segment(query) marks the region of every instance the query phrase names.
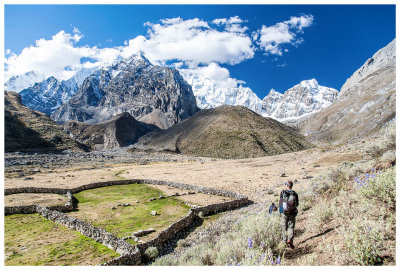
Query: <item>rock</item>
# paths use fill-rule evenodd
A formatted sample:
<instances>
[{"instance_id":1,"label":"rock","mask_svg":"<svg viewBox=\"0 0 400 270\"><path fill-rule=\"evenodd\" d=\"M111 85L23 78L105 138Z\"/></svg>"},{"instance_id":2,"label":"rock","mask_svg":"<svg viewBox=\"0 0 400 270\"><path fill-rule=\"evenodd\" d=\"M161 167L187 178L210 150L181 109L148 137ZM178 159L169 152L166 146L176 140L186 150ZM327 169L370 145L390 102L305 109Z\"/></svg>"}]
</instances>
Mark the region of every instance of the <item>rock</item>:
<instances>
[{"instance_id":1,"label":"rock","mask_svg":"<svg viewBox=\"0 0 400 270\"><path fill-rule=\"evenodd\" d=\"M158 214L157 211L151 211L151 213L150 214L154 216L156 216Z\"/></svg>"},{"instance_id":2,"label":"rock","mask_svg":"<svg viewBox=\"0 0 400 270\"><path fill-rule=\"evenodd\" d=\"M111 207L111 210L115 210L117 208L115 207Z\"/></svg>"},{"instance_id":3,"label":"rock","mask_svg":"<svg viewBox=\"0 0 400 270\"><path fill-rule=\"evenodd\" d=\"M34 180L34 178L32 177L25 177L24 180Z\"/></svg>"},{"instance_id":4,"label":"rock","mask_svg":"<svg viewBox=\"0 0 400 270\"><path fill-rule=\"evenodd\" d=\"M280 172L279 177L286 177L286 174L285 173L281 173Z\"/></svg>"},{"instance_id":5,"label":"rock","mask_svg":"<svg viewBox=\"0 0 400 270\"><path fill-rule=\"evenodd\" d=\"M312 179L314 177L310 175L307 176L303 177L303 179Z\"/></svg>"},{"instance_id":6,"label":"rock","mask_svg":"<svg viewBox=\"0 0 400 270\"><path fill-rule=\"evenodd\" d=\"M40 172L40 169L38 168L36 168L31 171L33 172Z\"/></svg>"},{"instance_id":7,"label":"rock","mask_svg":"<svg viewBox=\"0 0 400 270\"><path fill-rule=\"evenodd\" d=\"M149 201L153 201L157 199L154 198L150 198Z\"/></svg>"}]
</instances>

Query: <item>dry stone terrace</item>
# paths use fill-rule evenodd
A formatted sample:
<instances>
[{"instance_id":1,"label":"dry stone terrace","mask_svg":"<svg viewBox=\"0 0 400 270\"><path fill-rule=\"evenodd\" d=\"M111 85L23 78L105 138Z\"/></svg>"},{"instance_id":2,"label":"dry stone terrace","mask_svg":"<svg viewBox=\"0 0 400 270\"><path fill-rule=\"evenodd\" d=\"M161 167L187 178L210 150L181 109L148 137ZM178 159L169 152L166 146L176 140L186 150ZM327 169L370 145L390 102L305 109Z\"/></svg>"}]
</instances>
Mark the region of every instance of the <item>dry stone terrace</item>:
<instances>
[{"instance_id":1,"label":"dry stone terrace","mask_svg":"<svg viewBox=\"0 0 400 270\"><path fill-rule=\"evenodd\" d=\"M5 189L5 195L24 193L51 193L64 194L68 199L66 204L49 207L42 207L38 205L17 206L5 207L5 215L20 214L38 213L44 217L70 229L75 230L92 239L118 252L121 256L106 263L103 265L139 265L146 261L146 257L144 253L148 247L157 247L161 254L166 251L164 250L171 245L171 241L177 240L181 233L189 228L194 226L198 223L200 214L205 215L209 215L234 209L251 203L246 196L234 192L173 182L159 180L137 179L131 180L122 180L92 183L71 189L28 187ZM149 241L134 246L101 228L97 228L88 223L61 213L72 211L77 205L77 200L73 197L73 193L95 188L116 185L125 185L128 184L140 184L165 185L187 190L194 190L198 192L228 197L233 199L228 201L190 209L188 214L161 232L154 238Z\"/></svg>"}]
</instances>

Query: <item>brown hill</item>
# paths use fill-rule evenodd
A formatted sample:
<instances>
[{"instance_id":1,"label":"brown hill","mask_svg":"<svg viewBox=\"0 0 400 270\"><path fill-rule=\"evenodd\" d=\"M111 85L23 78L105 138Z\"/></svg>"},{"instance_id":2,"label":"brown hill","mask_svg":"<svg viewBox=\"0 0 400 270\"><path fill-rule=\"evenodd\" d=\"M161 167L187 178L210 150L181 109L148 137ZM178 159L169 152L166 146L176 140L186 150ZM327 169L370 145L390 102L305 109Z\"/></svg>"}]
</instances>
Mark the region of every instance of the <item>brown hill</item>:
<instances>
[{"instance_id":1,"label":"brown hill","mask_svg":"<svg viewBox=\"0 0 400 270\"><path fill-rule=\"evenodd\" d=\"M57 152L69 149L74 150L87 150L87 146L77 142L70 138L60 126L49 118L45 113L38 112L26 107L22 103L21 97L18 93L5 91L5 151L8 152L22 151L33 152Z\"/></svg>"},{"instance_id":2,"label":"brown hill","mask_svg":"<svg viewBox=\"0 0 400 270\"><path fill-rule=\"evenodd\" d=\"M75 139L80 142L89 145L93 150L108 149L112 149L127 146L136 142L140 137L149 132L154 131L159 129L156 125L143 123L134 119L130 114L126 112L117 116L110 120L97 124L92 125L80 122L72 121L68 122L63 125L65 130Z\"/></svg>"},{"instance_id":3,"label":"brown hill","mask_svg":"<svg viewBox=\"0 0 400 270\"><path fill-rule=\"evenodd\" d=\"M303 136L298 134L295 130L279 122L269 118L265 118L242 106L223 106L212 109L202 110L191 117L173 126L166 130L162 130L148 134L140 139L135 147L147 149L161 150L165 150L192 155L221 158L242 158L257 157L271 155L275 155L287 152L297 151L312 147L310 143L305 140Z\"/></svg>"}]
</instances>

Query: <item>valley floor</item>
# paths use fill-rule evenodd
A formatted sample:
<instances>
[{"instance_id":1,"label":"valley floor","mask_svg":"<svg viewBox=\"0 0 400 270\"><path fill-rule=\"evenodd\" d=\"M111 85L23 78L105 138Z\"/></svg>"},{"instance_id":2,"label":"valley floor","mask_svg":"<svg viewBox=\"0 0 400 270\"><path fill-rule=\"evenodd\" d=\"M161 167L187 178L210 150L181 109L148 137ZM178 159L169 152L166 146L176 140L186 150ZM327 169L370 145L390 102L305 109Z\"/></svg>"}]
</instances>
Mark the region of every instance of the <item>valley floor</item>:
<instances>
[{"instance_id":1,"label":"valley floor","mask_svg":"<svg viewBox=\"0 0 400 270\"><path fill-rule=\"evenodd\" d=\"M103 153L96 155L91 159L74 161L78 158L72 155L69 159L64 156L62 163L42 162L49 158L44 155L32 164L22 164L15 161L15 154L5 157L7 165L7 158L14 160L15 165L6 166L5 173L5 188L32 186L39 187L50 187L71 188L89 183L121 179L150 179L171 181L229 190L246 195L252 200L259 202L266 202L266 195L272 192L279 193L285 181L291 180L295 182L295 189L300 190L304 187L321 171L345 161L355 161L361 159L360 154L349 152L344 148L328 151L316 148L304 151L279 155L248 159L232 160L226 160L206 158L195 158L169 154L167 159L163 156L157 159L145 155L135 160L126 160L125 156ZM24 156L25 161L30 157Z\"/></svg>"},{"instance_id":2,"label":"valley floor","mask_svg":"<svg viewBox=\"0 0 400 270\"><path fill-rule=\"evenodd\" d=\"M218 226L218 221L226 219L236 220L250 211L254 213L266 213L271 201L278 203L280 192L283 188L285 181L292 180L296 191L304 194L309 192L317 176L344 163L368 162L364 154L366 141L353 144L346 144L332 148L316 148L299 152L258 158L234 160L226 160L206 158L197 158L167 153L129 153L124 149L116 152L107 152L84 154L70 154L58 156L52 154L32 156L31 162L27 162L30 157L23 154L5 154L5 188L32 186L39 187L49 187L72 188L89 183L122 179L148 179L172 181L234 191L247 196L256 203L248 207L220 214L220 218L204 223L210 226ZM298 216L295 232L296 236L295 240L296 250L285 249L285 265L320 265L343 264L346 260L335 258L333 249L337 246L338 233L337 229L337 219L329 220L318 230L310 229L310 222L316 214L317 210L307 211L305 207ZM216 202L214 197L204 194L196 194L191 203L197 203L208 204ZM185 241L193 242L207 231L207 227L203 226L190 235ZM392 252L385 264L394 264L395 260ZM171 255L182 253L184 249L179 246ZM310 203L304 201L306 195L300 195L303 204ZM163 192L168 193L175 192L164 188ZM54 163L48 160L57 160ZM355 262L350 260L350 265ZM324 202L313 202L319 204Z\"/></svg>"}]
</instances>

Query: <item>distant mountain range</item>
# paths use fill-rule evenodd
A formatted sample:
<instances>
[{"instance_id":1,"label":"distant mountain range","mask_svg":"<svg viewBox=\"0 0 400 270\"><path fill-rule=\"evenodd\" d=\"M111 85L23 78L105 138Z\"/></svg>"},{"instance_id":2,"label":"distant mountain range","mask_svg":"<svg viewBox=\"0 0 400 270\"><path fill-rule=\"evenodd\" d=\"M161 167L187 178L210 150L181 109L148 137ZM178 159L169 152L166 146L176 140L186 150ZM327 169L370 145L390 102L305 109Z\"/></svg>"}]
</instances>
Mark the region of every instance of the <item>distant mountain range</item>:
<instances>
[{"instance_id":1,"label":"distant mountain range","mask_svg":"<svg viewBox=\"0 0 400 270\"><path fill-rule=\"evenodd\" d=\"M369 59L347 80L340 91L319 85L315 79L302 81L282 94L273 90L261 101L250 89L241 86L227 90L200 77L187 80L194 85L193 89L177 70L153 65L140 53L127 59L119 59L110 66L90 71L83 71L67 81L60 81L52 77L23 90L20 94L6 91L6 124L6 151L16 151L42 148L57 151L64 149L110 149L130 145L136 142L135 146L159 150L165 150L203 156L231 158L253 157L301 150L312 146L303 136L314 144L337 143L360 139L376 131L396 115L396 70L395 39ZM51 114L51 118L64 126L64 130L45 114L31 109L21 104L22 100L25 96L25 103ZM211 108L199 111L198 103ZM236 105L243 102L247 107ZM221 105L230 102L233 106ZM36 77L32 72L26 75ZM273 116L276 120L264 116Z\"/></svg>"},{"instance_id":2,"label":"distant mountain range","mask_svg":"<svg viewBox=\"0 0 400 270\"><path fill-rule=\"evenodd\" d=\"M180 103L183 110L189 110L191 116L195 105L200 109L213 108L223 105L239 105L244 106L265 117L271 117L281 121L302 116L302 115L315 112L327 107L334 102L338 92L337 90L319 85L316 79L306 80L291 88L282 94L273 90L262 100L249 88L241 86L228 88L222 86L206 77L188 72L182 72L182 75L176 70L165 67L154 66L140 53L127 59L120 57L110 66L79 70L70 80L62 81L52 77L36 83L32 83L40 77L33 72L13 78L6 82L7 90L20 92L24 105L52 116L54 120L60 123L72 120L95 123L110 119L121 113L128 111L135 117L145 122L153 123L165 129L183 118L178 114L165 116L162 107L154 104L147 108L135 105L135 109L127 103L141 101L144 91L135 100L131 99L129 92L133 86L138 92L138 88L142 83L143 89L155 87L162 88L160 84L165 71L173 72L167 76L174 77L172 85L178 83L183 93L188 93L187 97L194 95L196 104L190 100L187 109ZM132 85L133 80L142 80L139 84ZM150 77L159 78L159 82L155 83ZM115 92L121 87L125 88L123 92ZM169 103L168 99L165 95L161 100L166 98L165 102ZM106 89L111 80L113 80L110 87ZM20 88L33 84L22 90Z\"/></svg>"}]
</instances>

